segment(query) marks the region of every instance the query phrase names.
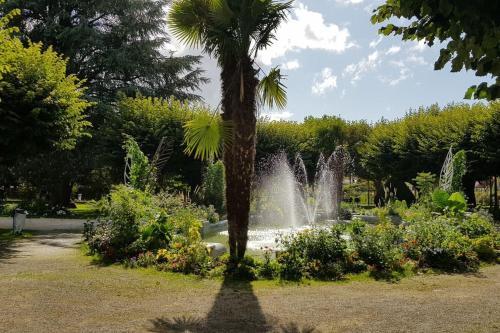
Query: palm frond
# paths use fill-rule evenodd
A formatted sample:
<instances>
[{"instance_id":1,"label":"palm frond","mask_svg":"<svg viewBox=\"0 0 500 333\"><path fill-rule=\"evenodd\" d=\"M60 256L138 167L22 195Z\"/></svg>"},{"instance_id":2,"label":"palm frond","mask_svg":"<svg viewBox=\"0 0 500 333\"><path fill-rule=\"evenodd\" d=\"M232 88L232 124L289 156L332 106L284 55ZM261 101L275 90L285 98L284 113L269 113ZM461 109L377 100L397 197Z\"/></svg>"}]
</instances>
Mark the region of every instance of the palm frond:
<instances>
[{"instance_id":1,"label":"palm frond","mask_svg":"<svg viewBox=\"0 0 500 333\"><path fill-rule=\"evenodd\" d=\"M268 0L266 1L255 1L252 7L252 12L254 12L256 17L255 16L254 30L251 37L254 39L254 52L256 57L258 51L264 49L272 44L272 41L276 38L275 33L280 24L288 19L289 12L292 7L292 1L282 2Z\"/></svg>"},{"instance_id":2,"label":"palm frond","mask_svg":"<svg viewBox=\"0 0 500 333\"><path fill-rule=\"evenodd\" d=\"M213 22L222 28L230 28L234 17L234 13L228 4L227 0L212 0L210 8L211 10L211 18Z\"/></svg>"},{"instance_id":3,"label":"palm frond","mask_svg":"<svg viewBox=\"0 0 500 333\"><path fill-rule=\"evenodd\" d=\"M259 99L262 104L272 109L275 106L280 109L285 109L287 102L286 87L282 81L286 78L281 73L279 68L275 67L263 78L261 80L258 86Z\"/></svg>"},{"instance_id":4,"label":"palm frond","mask_svg":"<svg viewBox=\"0 0 500 333\"><path fill-rule=\"evenodd\" d=\"M167 21L171 30L173 35L181 42L191 47L195 47L202 46L204 42L207 19L210 12L211 0L177 0L173 2L169 12Z\"/></svg>"},{"instance_id":5,"label":"palm frond","mask_svg":"<svg viewBox=\"0 0 500 333\"><path fill-rule=\"evenodd\" d=\"M213 160L221 155L223 148L223 142L230 142L232 132L229 124L223 122L220 116L212 114L208 112L202 112L194 116L195 117L184 125L184 142L186 146L185 153L189 155L193 155L195 159L208 160Z\"/></svg>"}]
</instances>

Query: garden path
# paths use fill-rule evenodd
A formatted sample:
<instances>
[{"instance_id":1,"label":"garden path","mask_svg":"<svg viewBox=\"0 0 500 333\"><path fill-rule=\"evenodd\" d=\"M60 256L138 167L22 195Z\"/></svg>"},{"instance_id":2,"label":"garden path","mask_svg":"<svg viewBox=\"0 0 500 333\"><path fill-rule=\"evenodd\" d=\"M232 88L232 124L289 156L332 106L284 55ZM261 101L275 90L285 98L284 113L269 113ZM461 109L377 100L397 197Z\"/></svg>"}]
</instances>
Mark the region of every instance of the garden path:
<instances>
[{"instance_id":1,"label":"garden path","mask_svg":"<svg viewBox=\"0 0 500 333\"><path fill-rule=\"evenodd\" d=\"M39 231L62 231L79 232L83 231L83 225L88 220L78 219L71 219L49 218L27 218L24 230ZM12 217L0 217L0 229L12 229Z\"/></svg>"},{"instance_id":2,"label":"garden path","mask_svg":"<svg viewBox=\"0 0 500 333\"><path fill-rule=\"evenodd\" d=\"M0 332L236 332L274 332L287 333L328 332L500 332L500 265L482 268L480 275L433 275L411 277L396 284L366 280L343 283L279 284L271 282L238 283L198 278L154 271L125 269L118 265L102 266L91 262L78 248L79 233L53 233L37 234L30 238L0 244Z\"/></svg>"}]
</instances>

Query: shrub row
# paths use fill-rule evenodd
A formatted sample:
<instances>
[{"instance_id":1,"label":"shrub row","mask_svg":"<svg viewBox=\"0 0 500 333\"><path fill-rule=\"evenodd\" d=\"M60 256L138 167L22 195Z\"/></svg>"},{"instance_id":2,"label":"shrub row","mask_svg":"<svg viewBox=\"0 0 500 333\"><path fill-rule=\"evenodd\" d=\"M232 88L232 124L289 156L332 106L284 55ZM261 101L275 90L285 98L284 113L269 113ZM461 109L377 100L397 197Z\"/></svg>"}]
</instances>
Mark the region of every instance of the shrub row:
<instances>
[{"instance_id":1,"label":"shrub row","mask_svg":"<svg viewBox=\"0 0 500 333\"><path fill-rule=\"evenodd\" d=\"M274 275L287 280L299 280L303 278L311 278L331 280L339 279L346 274L368 270L375 275L395 278L409 267L416 269L429 268L452 272L461 272L478 271L480 260L494 262L497 258L500 247L500 234L496 229L492 219L487 215L475 212L469 216L452 217L438 216L427 219L418 219L406 225L397 226L386 221L373 227L356 219L348 226L338 225L328 229L313 229L281 240L283 251L277 254L276 263L268 265L275 267Z\"/></svg>"}]
</instances>

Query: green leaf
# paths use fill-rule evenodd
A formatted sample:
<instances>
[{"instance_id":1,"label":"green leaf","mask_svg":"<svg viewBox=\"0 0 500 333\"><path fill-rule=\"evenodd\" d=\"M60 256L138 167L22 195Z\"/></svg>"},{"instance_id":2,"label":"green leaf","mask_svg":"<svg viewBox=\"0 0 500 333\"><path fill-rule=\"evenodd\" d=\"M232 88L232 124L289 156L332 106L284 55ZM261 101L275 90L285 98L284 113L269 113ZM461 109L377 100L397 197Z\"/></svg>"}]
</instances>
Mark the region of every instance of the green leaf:
<instances>
[{"instance_id":1,"label":"green leaf","mask_svg":"<svg viewBox=\"0 0 500 333\"><path fill-rule=\"evenodd\" d=\"M476 85L472 85L474 86L469 87L465 94L464 99L472 99L473 95L476 90L477 86Z\"/></svg>"},{"instance_id":2,"label":"green leaf","mask_svg":"<svg viewBox=\"0 0 500 333\"><path fill-rule=\"evenodd\" d=\"M194 155L194 158L204 160L213 160L221 154L223 146L222 142L230 140L231 134L231 128L227 124L226 125L218 115L211 114L208 112L202 112L194 116L195 117L184 125L185 134L184 139L185 145L186 143L185 153L189 155Z\"/></svg>"},{"instance_id":3,"label":"green leaf","mask_svg":"<svg viewBox=\"0 0 500 333\"><path fill-rule=\"evenodd\" d=\"M287 102L286 87L283 83L284 77L281 73L279 67L274 67L276 68L271 69L267 76L261 79L258 88L259 97L260 101L263 105L267 105L269 108L273 108L275 106L280 109L285 109Z\"/></svg>"}]
</instances>

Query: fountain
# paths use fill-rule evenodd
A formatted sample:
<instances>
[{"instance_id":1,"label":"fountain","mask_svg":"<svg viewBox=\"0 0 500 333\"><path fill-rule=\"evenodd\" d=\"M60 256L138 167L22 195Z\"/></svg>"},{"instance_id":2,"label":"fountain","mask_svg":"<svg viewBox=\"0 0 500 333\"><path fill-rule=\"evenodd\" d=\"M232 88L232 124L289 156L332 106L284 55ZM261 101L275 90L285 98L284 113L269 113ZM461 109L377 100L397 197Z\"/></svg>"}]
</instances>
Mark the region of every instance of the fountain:
<instances>
[{"instance_id":1,"label":"fountain","mask_svg":"<svg viewBox=\"0 0 500 333\"><path fill-rule=\"evenodd\" d=\"M268 226L276 226L288 228L315 224L322 221L339 219L340 205L342 198L342 185L345 167L350 161L349 154L341 145L327 158L320 154L312 184L309 184L309 179L304 162L299 153L291 166L285 154L281 153L274 156L265 164L264 171L260 177L254 192L256 224Z\"/></svg>"},{"instance_id":2,"label":"fountain","mask_svg":"<svg viewBox=\"0 0 500 333\"><path fill-rule=\"evenodd\" d=\"M248 249L259 249L263 247L275 247L275 240L280 235L285 235L316 226L333 224L340 219L340 206L342 198L344 171L351 159L345 147L340 146L327 158L321 153L316 166L315 174L311 184L303 159L298 153L293 164L289 162L285 153L280 153L272 157L264 163L253 192L252 218L249 233Z\"/></svg>"}]
</instances>

